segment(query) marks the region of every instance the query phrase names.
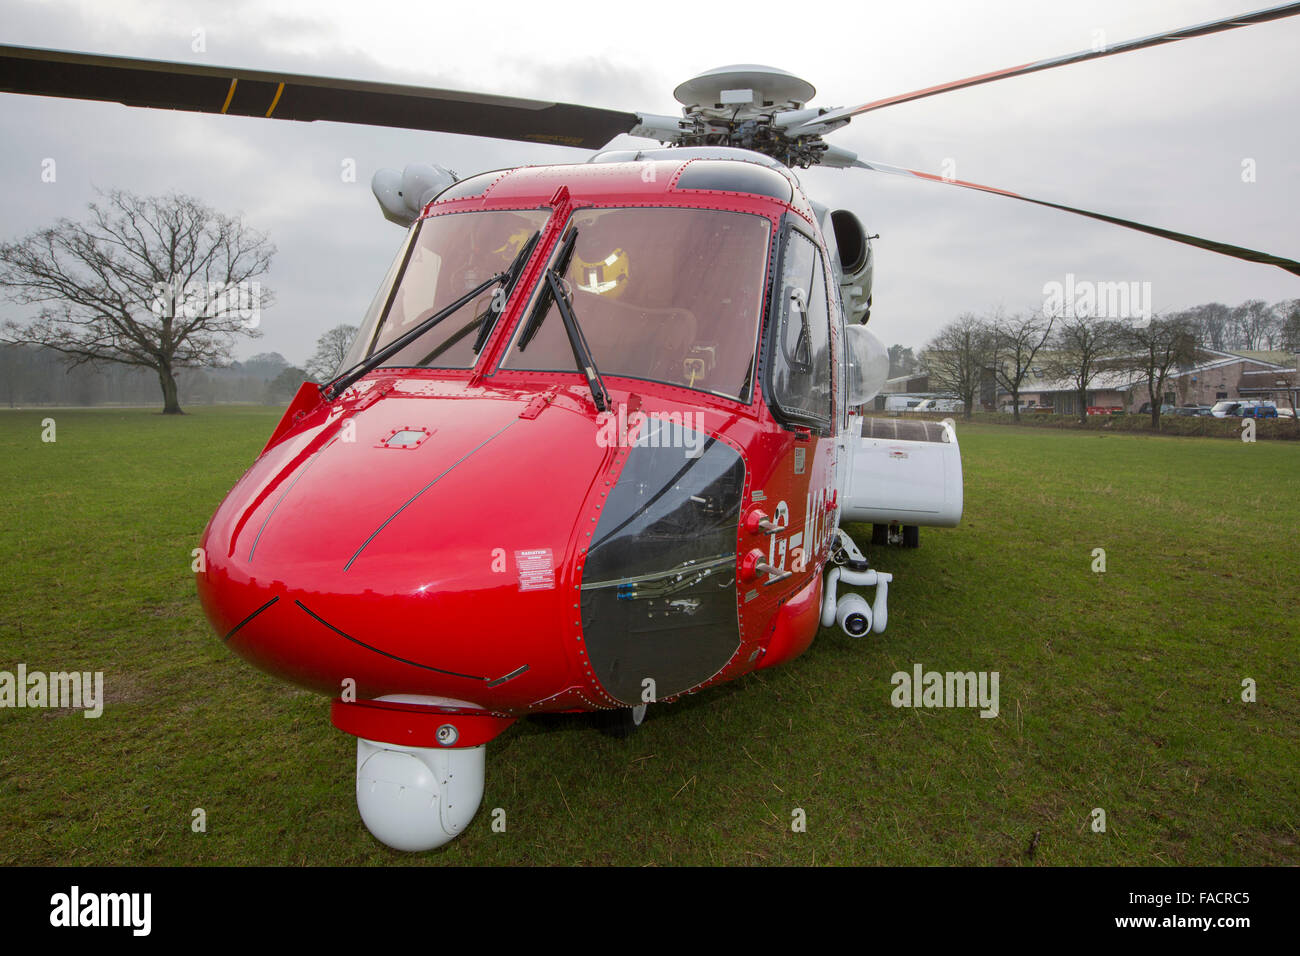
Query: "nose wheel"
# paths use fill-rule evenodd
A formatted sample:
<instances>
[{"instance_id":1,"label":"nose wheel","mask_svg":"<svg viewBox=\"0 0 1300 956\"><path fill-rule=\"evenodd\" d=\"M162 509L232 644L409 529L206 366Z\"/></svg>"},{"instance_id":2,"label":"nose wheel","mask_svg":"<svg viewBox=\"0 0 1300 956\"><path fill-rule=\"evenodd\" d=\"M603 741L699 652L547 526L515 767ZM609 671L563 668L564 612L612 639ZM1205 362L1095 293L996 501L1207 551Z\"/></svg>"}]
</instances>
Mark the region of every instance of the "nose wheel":
<instances>
[{"instance_id":1,"label":"nose wheel","mask_svg":"<svg viewBox=\"0 0 1300 956\"><path fill-rule=\"evenodd\" d=\"M466 829L480 805L484 788L485 746L439 749L402 746L357 738L356 799L361 818L374 837L394 849L412 852L432 850L448 843Z\"/></svg>"}]
</instances>

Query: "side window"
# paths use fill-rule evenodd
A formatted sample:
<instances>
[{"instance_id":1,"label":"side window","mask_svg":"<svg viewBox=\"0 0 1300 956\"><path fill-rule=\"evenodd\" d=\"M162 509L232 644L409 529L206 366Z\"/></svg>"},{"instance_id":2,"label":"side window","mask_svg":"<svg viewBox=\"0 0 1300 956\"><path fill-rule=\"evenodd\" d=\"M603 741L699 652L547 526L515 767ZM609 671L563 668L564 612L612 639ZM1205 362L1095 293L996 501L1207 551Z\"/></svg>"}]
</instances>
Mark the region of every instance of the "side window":
<instances>
[{"instance_id":1,"label":"side window","mask_svg":"<svg viewBox=\"0 0 1300 956\"><path fill-rule=\"evenodd\" d=\"M832 394L829 316L826 282L820 254L814 243L796 231L789 231L783 255L772 348L770 388L777 410L792 419L821 424L831 423Z\"/></svg>"}]
</instances>

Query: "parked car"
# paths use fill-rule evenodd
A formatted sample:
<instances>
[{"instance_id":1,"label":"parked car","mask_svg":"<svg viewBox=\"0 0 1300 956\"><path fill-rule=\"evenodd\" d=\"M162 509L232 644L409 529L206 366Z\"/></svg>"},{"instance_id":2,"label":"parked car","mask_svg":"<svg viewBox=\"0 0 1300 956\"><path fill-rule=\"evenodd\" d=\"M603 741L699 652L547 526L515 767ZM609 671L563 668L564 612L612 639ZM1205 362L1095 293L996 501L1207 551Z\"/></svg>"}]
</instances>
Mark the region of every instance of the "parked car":
<instances>
[{"instance_id":1,"label":"parked car","mask_svg":"<svg viewBox=\"0 0 1300 956\"><path fill-rule=\"evenodd\" d=\"M964 404L960 399L930 398L922 401L914 407L907 409L914 412L934 412L947 413L964 411Z\"/></svg>"},{"instance_id":2,"label":"parked car","mask_svg":"<svg viewBox=\"0 0 1300 956\"><path fill-rule=\"evenodd\" d=\"M1210 415L1210 406L1192 405L1185 405L1174 408L1174 415L1182 417L1201 417Z\"/></svg>"},{"instance_id":3,"label":"parked car","mask_svg":"<svg viewBox=\"0 0 1300 956\"><path fill-rule=\"evenodd\" d=\"M1210 413L1212 417L1220 418L1231 417L1238 414L1239 410L1244 403L1239 400L1222 400L1215 403L1211 408Z\"/></svg>"},{"instance_id":4,"label":"parked car","mask_svg":"<svg viewBox=\"0 0 1300 956\"><path fill-rule=\"evenodd\" d=\"M1243 405L1238 414L1244 418L1248 417L1253 418L1278 418L1278 409L1273 403L1261 402L1250 402Z\"/></svg>"},{"instance_id":5,"label":"parked car","mask_svg":"<svg viewBox=\"0 0 1300 956\"><path fill-rule=\"evenodd\" d=\"M1176 412L1175 406L1168 404L1162 404L1160 410L1160 415L1172 414ZM1150 401L1142 405L1136 414L1143 415L1150 415L1152 407Z\"/></svg>"},{"instance_id":6,"label":"parked car","mask_svg":"<svg viewBox=\"0 0 1300 956\"><path fill-rule=\"evenodd\" d=\"M908 411L913 410L925 399L904 395L888 395L885 400L884 410L889 411Z\"/></svg>"}]
</instances>

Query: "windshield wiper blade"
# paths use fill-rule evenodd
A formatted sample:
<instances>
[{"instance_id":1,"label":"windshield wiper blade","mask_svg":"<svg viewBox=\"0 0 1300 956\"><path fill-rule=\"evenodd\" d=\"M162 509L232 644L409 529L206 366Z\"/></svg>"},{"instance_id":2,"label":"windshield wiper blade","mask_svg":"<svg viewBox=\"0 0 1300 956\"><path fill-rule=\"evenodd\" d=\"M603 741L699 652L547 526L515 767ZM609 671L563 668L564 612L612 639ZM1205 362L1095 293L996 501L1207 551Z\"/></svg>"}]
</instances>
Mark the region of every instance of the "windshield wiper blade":
<instances>
[{"instance_id":1,"label":"windshield wiper blade","mask_svg":"<svg viewBox=\"0 0 1300 956\"><path fill-rule=\"evenodd\" d=\"M505 311L505 306L541 234L541 230L537 230L523 245L505 274L499 290L488 309L479 319L482 323L472 351L477 354L481 351L501 315Z\"/></svg>"},{"instance_id":2,"label":"windshield wiper blade","mask_svg":"<svg viewBox=\"0 0 1300 956\"><path fill-rule=\"evenodd\" d=\"M521 334L517 348L521 353L534 336L549 312L552 301L557 305L578 368L586 377L597 410L602 413L610 408L611 401L566 293L561 285L561 278L567 270L573 254L578 234L576 227L571 227L564 237L554 265L544 274L546 281L538 295L538 299Z\"/></svg>"},{"instance_id":3,"label":"windshield wiper blade","mask_svg":"<svg viewBox=\"0 0 1300 956\"><path fill-rule=\"evenodd\" d=\"M423 321L412 329L325 385L320 387L321 397L327 402L332 401L352 384L429 330L476 298L493 285L500 282L508 273L502 272L491 277L443 309Z\"/></svg>"},{"instance_id":4,"label":"windshield wiper blade","mask_svg":"<svg viewBox=\"0 0 1300 956\"><path fill-rule=\"evenodd\" d=\"M548 284L543 286L527 322L520 336L517 348L520 352L524 351L540 327L541 323L549 312L550 304L554 297ZM577 228L572 226L563 239L561 249L551 270L562 276L567 270L575 246L577 235Z\"/></svg>"},{"instance_id":5,"label":"windshield wiper blade","mask_svg":"<svg viewBox=\"0 0 1300 956\"><path fill-rule=\"evenodd\" d=\"M585 375L598 412L605 412L610 406L610 399L584 336L574 314L566 293L562 287L554 269L547 271L546 277L549 289L554 298L571 345L574 357L579 369Z\"/></svg>"}]
</instances>

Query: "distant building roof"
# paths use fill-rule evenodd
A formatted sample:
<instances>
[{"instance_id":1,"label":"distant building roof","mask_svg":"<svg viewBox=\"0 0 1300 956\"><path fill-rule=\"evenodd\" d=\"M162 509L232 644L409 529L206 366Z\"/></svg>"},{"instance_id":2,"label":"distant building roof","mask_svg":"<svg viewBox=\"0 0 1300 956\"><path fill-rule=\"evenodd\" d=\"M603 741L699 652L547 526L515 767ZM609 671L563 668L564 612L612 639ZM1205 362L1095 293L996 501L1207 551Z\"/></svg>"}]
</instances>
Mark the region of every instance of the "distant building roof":
<instances>
[{"instance_id":1,"label":"distant building roof","mask_svg":"<svg viewBox=\"0 0 1300 956\"><path fill-rule=\"evenodd\" d=\"M1227 354L1235 355L1255 361L1264 362L1288 368L1295 368L1297 357L1295 353L1282 350L1227 350Z\"/></svg>"},{"instance_id":2,"label":"distant building roof","mask_svg":"<svg viewBox=\"0 0 1300 956\"><path fill-rule=\"evenodd\" d=\"M1145 379L1130 370L1106 370L1097 373L1088 385L1088 391L1104 391L1109 390L1126 391ZM1031 371L1021 386L1021 392L1077 392L1077 387L1069 378L1052 378L1048 376L1036 377ZM1000 388L1000 392L1006 391Z\"/></svg>"}]
</instances>

